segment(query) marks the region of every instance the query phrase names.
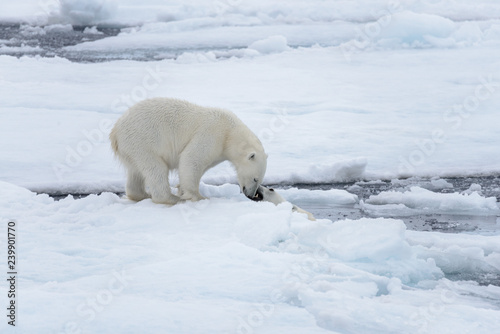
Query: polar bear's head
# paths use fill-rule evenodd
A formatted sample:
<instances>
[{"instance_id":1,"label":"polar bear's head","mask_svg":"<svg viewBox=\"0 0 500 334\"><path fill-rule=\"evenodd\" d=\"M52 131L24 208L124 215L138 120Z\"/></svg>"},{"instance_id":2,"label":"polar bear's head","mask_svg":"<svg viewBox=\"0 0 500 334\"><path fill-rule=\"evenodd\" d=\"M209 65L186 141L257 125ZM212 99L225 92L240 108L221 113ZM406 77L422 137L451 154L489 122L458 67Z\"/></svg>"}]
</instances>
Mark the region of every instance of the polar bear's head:
<instances>
[{"instance_id":1,"label":"polar bear's head","mask_svg":"<svg viewBox=\"0 0 500 334\"><path fill-rule=\"evenodd\" d=\"M262 148L261 150L251 150L247 152L241 157L239 162L235 165L237 172L238 182L242 191L247 197L251 199L255 196L260 185L261 184L265 174L267 166L267 155Z\"/></svg>"}]
</instances>

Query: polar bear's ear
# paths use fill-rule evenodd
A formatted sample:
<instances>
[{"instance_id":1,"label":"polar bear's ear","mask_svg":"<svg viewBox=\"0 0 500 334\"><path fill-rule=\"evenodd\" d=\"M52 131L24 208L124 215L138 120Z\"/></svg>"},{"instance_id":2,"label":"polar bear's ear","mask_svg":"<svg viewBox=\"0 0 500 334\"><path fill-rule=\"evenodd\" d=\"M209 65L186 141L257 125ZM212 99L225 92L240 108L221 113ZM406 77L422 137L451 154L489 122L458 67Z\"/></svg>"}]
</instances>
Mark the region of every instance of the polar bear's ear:
<instances>
[{"instance_id":1,"label":"polar bear's ear","mask_svg":"<svg viewBox=\"0 0 500 334\"><path fill-rule=\"evenodd\" d=\"M250 153L248 156L248 160L254 160L255 158L256 153L254 152Z\"/></svg>"}]
</instances>

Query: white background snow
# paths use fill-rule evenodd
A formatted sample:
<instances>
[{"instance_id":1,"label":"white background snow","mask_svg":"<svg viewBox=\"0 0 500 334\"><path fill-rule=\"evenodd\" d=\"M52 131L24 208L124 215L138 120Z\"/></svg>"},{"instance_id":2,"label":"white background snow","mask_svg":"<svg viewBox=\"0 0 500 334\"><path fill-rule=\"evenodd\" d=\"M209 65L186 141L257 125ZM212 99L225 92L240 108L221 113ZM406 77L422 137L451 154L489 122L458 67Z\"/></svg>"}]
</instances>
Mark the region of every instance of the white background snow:
<instances>
[{"instance_id":1,"label":"white background snow","mask_svg":"<svg viewBox=\"0 0 500 334\"><path fill-rule=\"evenodd\" d=\"M96 63L75 63L62 58L10 57L9 41L0 40L0 193L0 264L6 273L6 223L13 219L17 221L19 262L17 327L8 326L5 314L0 324L1 333L498 333L500 329L500 287L446 278L458 274L500 275L500 233L482 235L408 231L402 221L390 217L432 212L499 217L497 199L484 197L476 186L463 193L438 194L416 186L401 192L385 192L362 201L346 191L281 190L283 196L293 202L335 205L358 205L377 219L307 221L304 215L291 212L291 204L252 203L239 193L234 172L226 163L206 174L201 191L212 199L168 207L147 200L135 203L111 193L124 190L125 172L112 155L107 137L111 127L128 106L146 97L168 96L232 110L261 138L269 157L265 184L314 183L418 177L493 175L500 173L500 4L496 1L429 0L425 1L261 1L231 0L189 1L24 0L0 3L0 22L23 22L23 32L35 36L51 29L71 29L75 25L86 25L90 35L103 25L126 26L119 35L66 48L72 51L128 54L136 50L187 50L174 59L164 56L153 62L125 60ZM109 191L81 199L68 197L59 201L30 191L92 192ZM0 304L6 315L7 283L2 278ZM446 188L446 181L437 178L434 186Z\"/></svg>"}]
</instances>

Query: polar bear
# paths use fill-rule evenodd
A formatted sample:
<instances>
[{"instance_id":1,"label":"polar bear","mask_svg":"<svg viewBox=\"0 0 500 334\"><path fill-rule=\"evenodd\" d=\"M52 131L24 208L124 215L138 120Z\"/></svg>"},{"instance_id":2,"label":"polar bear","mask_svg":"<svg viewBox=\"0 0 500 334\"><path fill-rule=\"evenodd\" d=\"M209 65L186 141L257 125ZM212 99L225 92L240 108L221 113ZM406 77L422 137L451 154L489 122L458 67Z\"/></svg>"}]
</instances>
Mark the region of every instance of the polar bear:
<instances>
[{"instance_id":1,"label":"polar bear","mask_svg":"<svg viewBox=\"0 0 500 334\"><path fill-rule=\"evenodd\" d=\"M182 100L167 98L152 98L137 103L118 119L110 134L111 145L115 154L127 169L127 178L126 193L129 198L136 201L151 197L153 202L172 205L181 200L197 201L205 198L199 193L200 179L207 170L227 159L235 168L241 190L249 199L254 197L266 171L267 157L261 142L253 132L232 112L222 109L202 107ZM179 175L178 197L171 193L168 176L171 170L177 170Z\"/></svg>"},{"instance_id":2,"label":"polar bear","mask_svg":"<svg viewBox=\"0 0 500 334\"><path fill-rule=\"evenodd\" d=\"M254 197L250 199L257 201L262 201L262 200L274 203L276 205L287 201L281 196L281 195L272 188L268 188L260 185ZM292 204L292 211L306 214L309 220L314 221L316 220L312 213L304 210L297 206Z\"/></svg>"}]
</instances>

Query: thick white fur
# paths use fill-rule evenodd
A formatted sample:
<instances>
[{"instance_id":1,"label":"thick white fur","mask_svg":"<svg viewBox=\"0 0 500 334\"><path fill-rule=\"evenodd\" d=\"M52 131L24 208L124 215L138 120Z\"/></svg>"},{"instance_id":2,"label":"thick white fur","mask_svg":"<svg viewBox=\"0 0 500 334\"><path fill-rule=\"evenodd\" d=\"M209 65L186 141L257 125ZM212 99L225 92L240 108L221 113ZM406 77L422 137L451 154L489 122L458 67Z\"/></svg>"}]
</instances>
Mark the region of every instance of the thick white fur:
<instances>
[{"instance_id":1,"label":"thick white fur","mask_svg":"<svg viewBox=\"0 0 500 334\"><path fill-rule=\"evenodd\" d=\"M223 161L228 160L234 165L242 191L249 197L254 196L265 174L267 162L267 156L260 141L248 127L230 111L220 109L203 107L181 100L165 98L153 98L138 103L130 108L116 123L110 135L111 144L116 155L128 170L126 192L130 199L137 201L150 197L155 203L174 204L180 199L196 201L204 198L199 193L200 179L207 170ZM171 193L168 176L170 170L179 170L179 198Z\"/></svg>"},{"instance_id":2,"label":"thick white fur","mask_svg":"<svg viewBox=\"0 0 500 334\"><path fill-rule=\"evenodd\" d=\"M262 197L262 201L263 200L274 203L276 205L287 201L277 192L274 189L265 187L261 185L257 191L258 195L256 195ZM292 204L293 205L292 210L297 212L304 213L306 214L309 220L314 221L316 220L312 213L309 212L304 210L297 206Z\"/></svg>"}]
</instances>

